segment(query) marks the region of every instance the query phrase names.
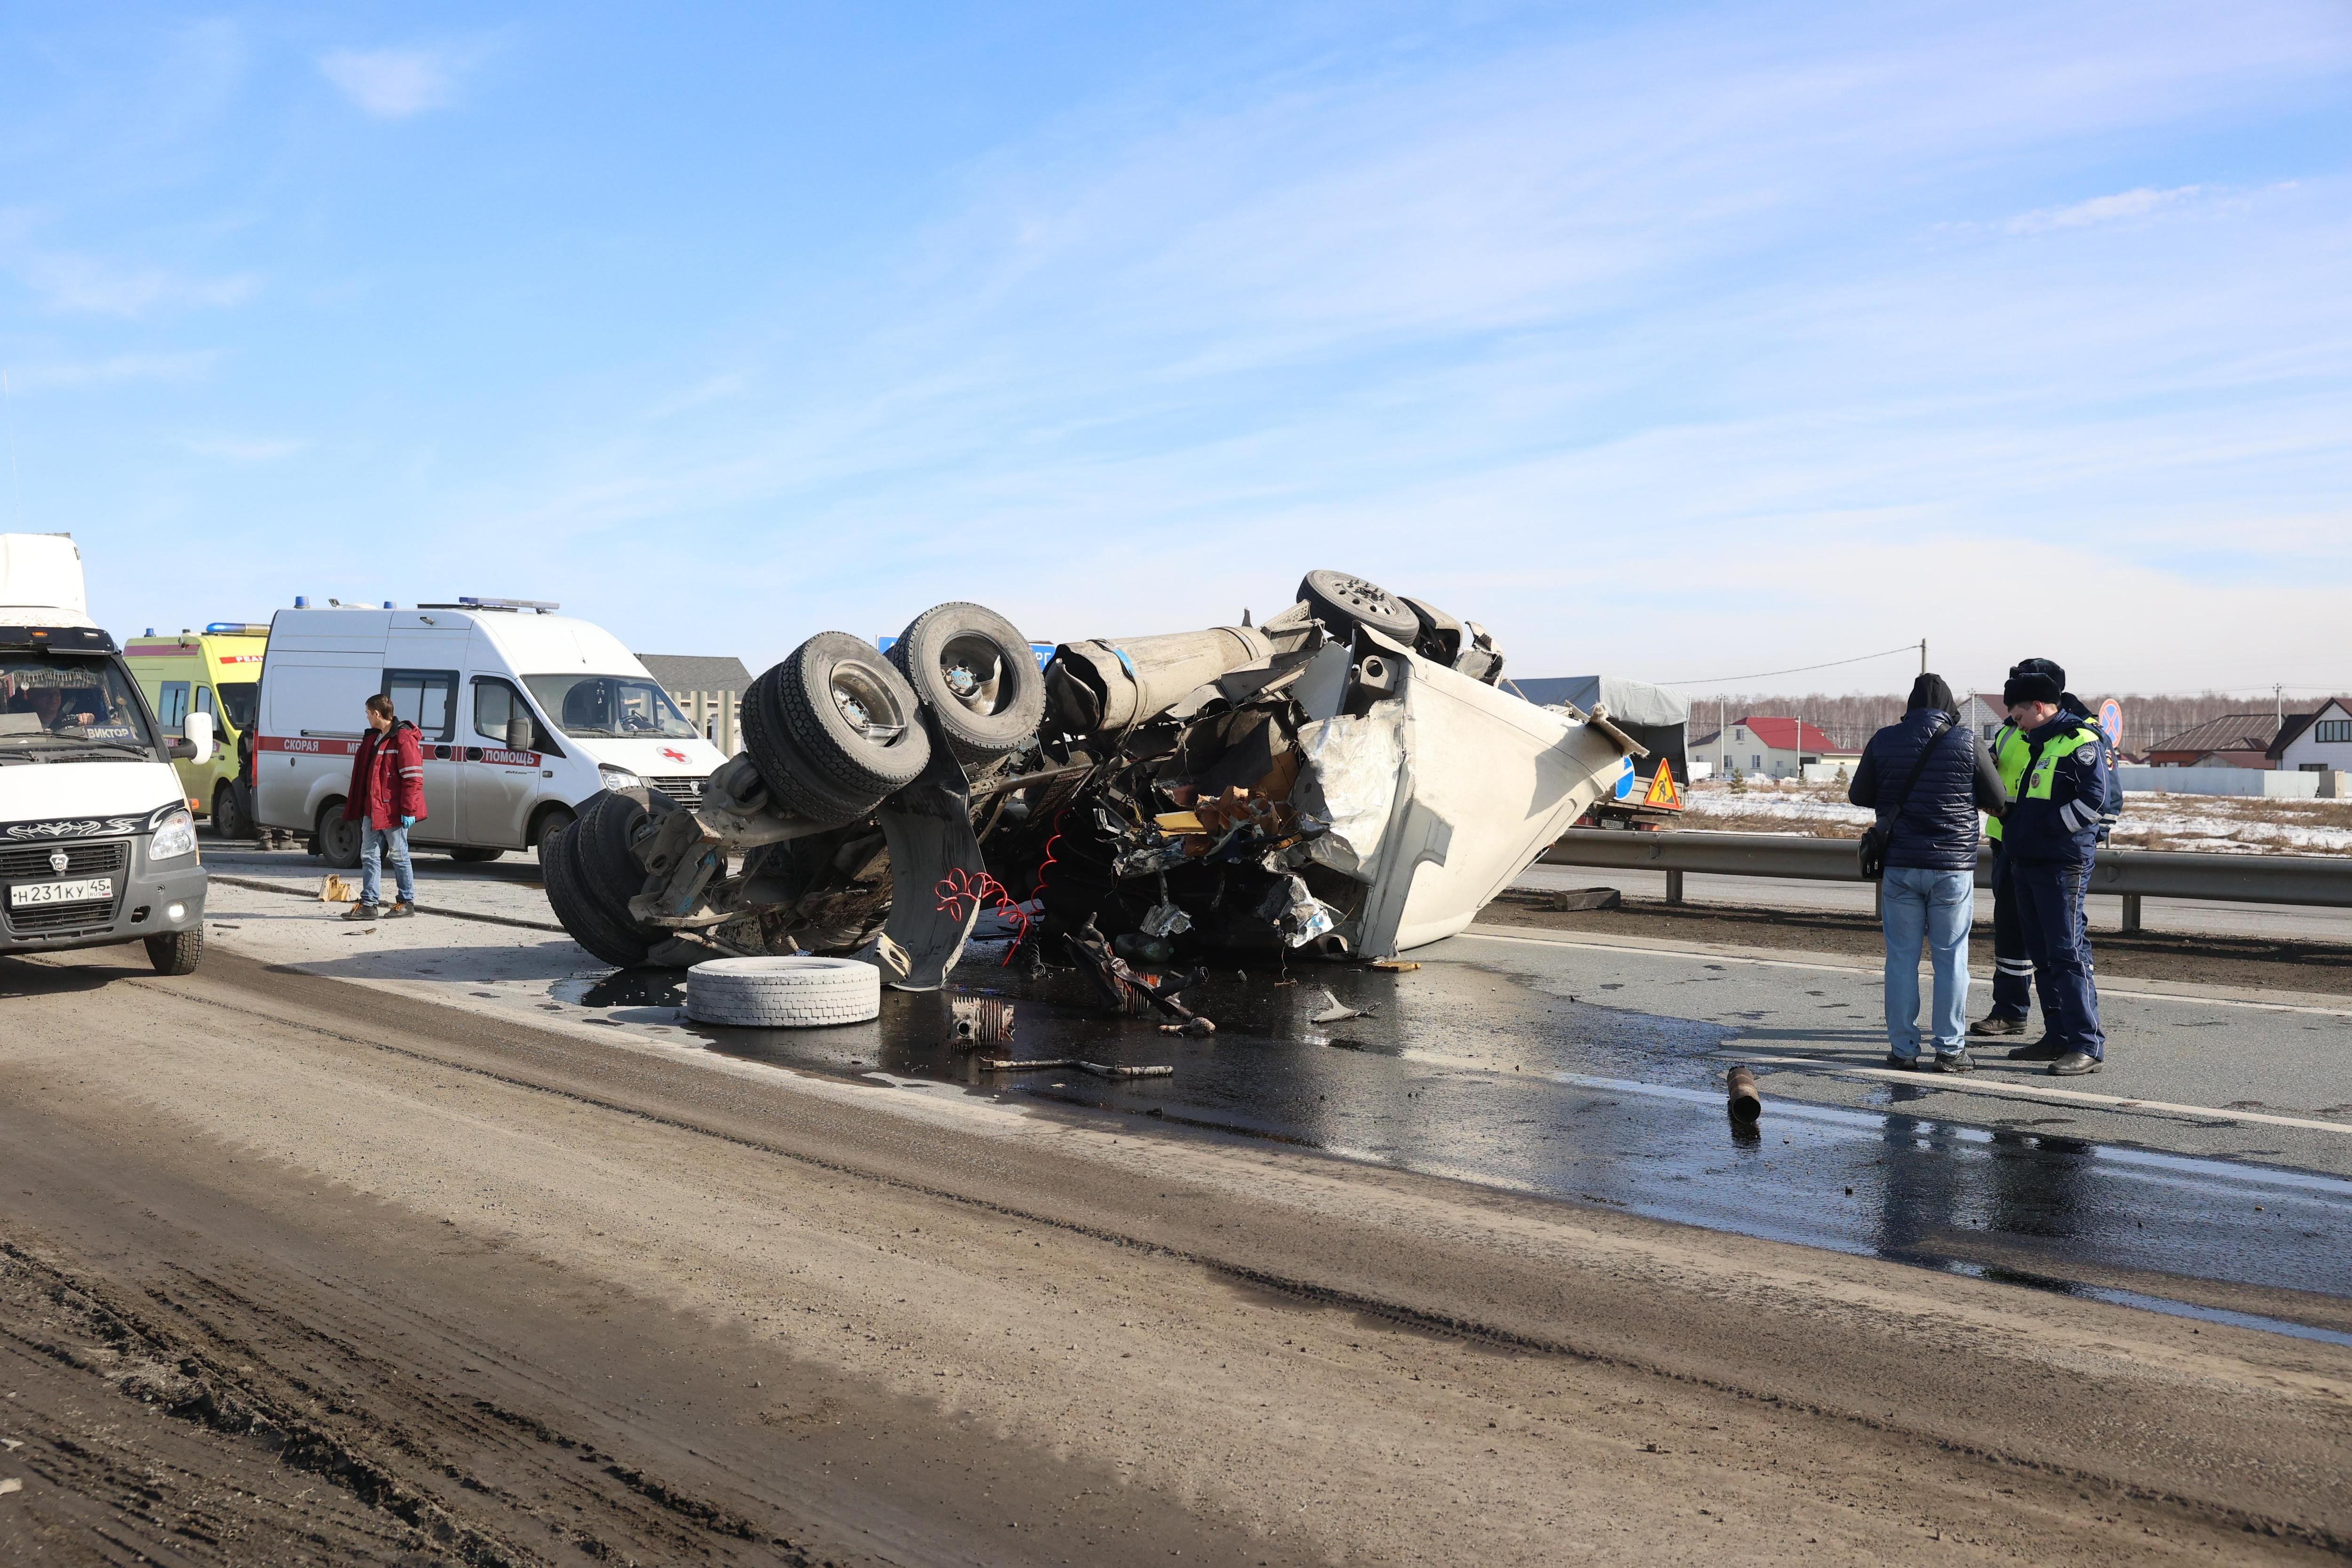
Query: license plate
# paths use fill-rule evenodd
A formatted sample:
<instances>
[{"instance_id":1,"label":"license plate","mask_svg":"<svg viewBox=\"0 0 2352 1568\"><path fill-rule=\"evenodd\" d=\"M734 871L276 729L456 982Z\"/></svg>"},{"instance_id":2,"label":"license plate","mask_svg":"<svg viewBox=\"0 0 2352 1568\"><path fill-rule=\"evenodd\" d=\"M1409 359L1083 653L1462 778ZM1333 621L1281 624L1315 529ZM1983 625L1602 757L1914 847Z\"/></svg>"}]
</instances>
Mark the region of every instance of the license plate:
<instances>
[{"instance_id":1,"label":"license plate","mask_svg":"<svg viewBox=\"0 0 2352 1568\"><path fill-rule=\"evenodd\" d=\"M10 907L20 908L112 899L115 885L111 877L58 881L16 884L10 890Z\"/></svg>"}]
</instances>

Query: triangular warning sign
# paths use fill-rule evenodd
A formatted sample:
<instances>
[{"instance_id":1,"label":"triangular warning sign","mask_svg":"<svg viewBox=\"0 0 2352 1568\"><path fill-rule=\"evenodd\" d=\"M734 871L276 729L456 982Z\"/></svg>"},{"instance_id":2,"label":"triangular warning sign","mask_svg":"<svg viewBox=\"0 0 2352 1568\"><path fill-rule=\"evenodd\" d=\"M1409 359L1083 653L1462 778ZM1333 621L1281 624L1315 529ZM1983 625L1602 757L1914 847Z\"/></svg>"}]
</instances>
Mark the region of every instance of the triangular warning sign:
<instances>
[{"instance_id":1,"label":"triangular warning sign","mask_svg":"<svg viewBox=\"0 0 2352 1568\"><path fill-rule=\"evenodd\" d=\"M1643 800L1645 805L1681 809L1683 803L1672 773L1669 762L1662 756Z\"/></svg>"}]
</instances>

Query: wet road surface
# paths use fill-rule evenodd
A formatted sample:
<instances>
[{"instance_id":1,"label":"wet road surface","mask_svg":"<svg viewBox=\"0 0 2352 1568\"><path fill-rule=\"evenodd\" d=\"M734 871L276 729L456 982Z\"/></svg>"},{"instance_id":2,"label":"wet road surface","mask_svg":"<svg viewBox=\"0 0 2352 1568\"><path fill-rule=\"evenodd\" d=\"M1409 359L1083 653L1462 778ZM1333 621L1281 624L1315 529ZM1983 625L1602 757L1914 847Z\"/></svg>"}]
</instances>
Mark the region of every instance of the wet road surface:
<instances>
[{"instance_id":1,"label":"wet road surface","mask_svg":"<svg viewBox=\"0 0 2352 1568\"><path fill-rule=\"evenodd\" d=\"M1018 1024L1010 1057L1174 1067L1171 1078L1109 1081L1073 1069L995 1073L950 1042L950 996L887 992L876 1023L823 1030L727 1030L685 1021L681 976L642 972L558 985L556 994L635 1030L697 1034L723 1054L885 1087L944 1087L1066 1114L1141 1117L1212 1136L1274 1141L1395 1167L1740 1234L1816 1246L2352 1345L2352 1321L2325 1299L2352 1295L2352 1182L2325 1173L2036 1131L2035 1105L1997 1129L1934 1113L1953 1097L1900 1082L1864 1087L1844 1105L1790 1098L1805 1078L1761 1068L1768 1110L1759 1132L1744 1135L1727 1117L1721 1085L1738 1029L1557 995L1500 963L1429 962L1405 974L1338 966L1216 972L1184 998L1219 1026L1205 1040L1162 1035L1149 1022L1105 1017L1075 972L1027 984L980 957L957 972L954 991L1013 998ZM2197 1282L2308 1293L2307 1310L2245 1312ZM1327 993L1364 1016L1318 1026Z\"/></svg>"}]
</instances>

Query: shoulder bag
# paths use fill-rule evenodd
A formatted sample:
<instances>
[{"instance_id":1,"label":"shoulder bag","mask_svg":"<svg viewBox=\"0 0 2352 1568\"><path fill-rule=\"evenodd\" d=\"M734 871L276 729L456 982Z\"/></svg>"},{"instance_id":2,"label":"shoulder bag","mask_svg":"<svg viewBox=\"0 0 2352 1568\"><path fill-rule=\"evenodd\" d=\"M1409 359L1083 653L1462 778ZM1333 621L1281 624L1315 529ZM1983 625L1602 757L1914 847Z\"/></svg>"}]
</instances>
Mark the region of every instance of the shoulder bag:
<instances>
[{"instance_id":1,"label":"shoulder bag","mask_svg":"<svg viewBox=\"0 0 2352 1568\"><path fill-rule=\"evenodd\" d=\"M1885 855L1890 845L1894 822L1900 816L1930 754L1953 724L1952 715L1939 712L1937 722L1932 725L1899 795L1890 810L1864 833L1859 847L1861 876L1866 880L1878 881L1883 878Z\"/></svg>"}]
</instances>

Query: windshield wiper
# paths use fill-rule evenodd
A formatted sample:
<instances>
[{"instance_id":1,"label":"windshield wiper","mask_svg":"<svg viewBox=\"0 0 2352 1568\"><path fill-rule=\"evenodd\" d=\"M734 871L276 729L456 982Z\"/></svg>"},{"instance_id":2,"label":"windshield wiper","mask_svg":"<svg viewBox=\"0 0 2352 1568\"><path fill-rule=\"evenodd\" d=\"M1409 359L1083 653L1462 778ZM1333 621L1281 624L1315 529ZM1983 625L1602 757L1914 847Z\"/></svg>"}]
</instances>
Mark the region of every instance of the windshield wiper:
<instances>
[{"instance_id":1,"label":"windshield wiper","mask_svg":"<svg viewBox=\"0 0 2352 1568\"><path fill-rule=\"evenodd\" d=\"M83 741L52 746L16 754L47 761L85 760L91 754L110 754L123 753L141 760L150 760L153 754L149 748L132 743Z\"/></svg>"}]
</instances>

